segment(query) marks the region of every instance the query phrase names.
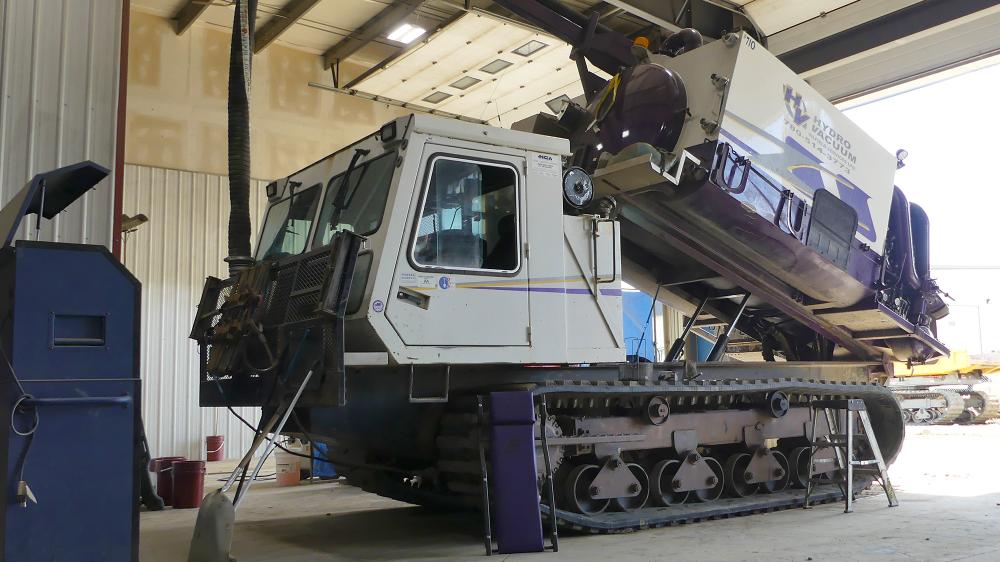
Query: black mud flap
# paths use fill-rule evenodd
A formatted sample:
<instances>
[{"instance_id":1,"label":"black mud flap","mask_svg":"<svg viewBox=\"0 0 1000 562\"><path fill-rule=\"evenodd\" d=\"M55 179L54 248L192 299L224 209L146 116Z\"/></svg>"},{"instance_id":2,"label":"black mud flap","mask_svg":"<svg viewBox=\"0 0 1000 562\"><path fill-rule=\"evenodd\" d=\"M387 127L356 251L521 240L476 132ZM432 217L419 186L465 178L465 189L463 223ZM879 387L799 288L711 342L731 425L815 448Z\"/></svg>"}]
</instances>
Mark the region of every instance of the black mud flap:
<instances>
[{"instance_id":1,"label":"black mud flap","mask_svg":"<svg viewBox=\"0 0 1000 562\"><path fill-rule=\"evenodd\" d=\"M849 254L854 236L858 226L858 217L855 209L825 189L818 189L814 195L813 206L807 239L807 246L812 247L843 270L847 270Z\"/></svg>"},{"instance_id":2,"label":"black mud flap","mask_svg":"<svg viewBox=\"0 0 1000 562\"><path fill-rule=\"evenodd\" d=\"M346 406L345 333L345 317L348 312L348 304L359 254L363 240L361 236L348 231L341 231L334 236L330 257L329 272L323 287L318 312L331 320L330 324L323 325L323 333L324 379L333 379L334 385L324 385L325 388L336 388L336 406Z\"/></svg>"}]
</instances>

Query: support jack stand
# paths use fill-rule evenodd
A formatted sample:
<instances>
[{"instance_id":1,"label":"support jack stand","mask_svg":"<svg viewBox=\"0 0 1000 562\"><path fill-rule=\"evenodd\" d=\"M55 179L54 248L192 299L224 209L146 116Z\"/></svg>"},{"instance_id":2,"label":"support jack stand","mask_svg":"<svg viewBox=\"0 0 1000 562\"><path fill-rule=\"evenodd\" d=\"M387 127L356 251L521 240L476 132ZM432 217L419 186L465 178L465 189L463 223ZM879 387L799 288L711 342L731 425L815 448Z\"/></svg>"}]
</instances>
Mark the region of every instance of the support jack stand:
<instances>
[{"instance_id":1,"label":"support jack stand","mask_svg":"<svg viewBox=\"0 0 1000 562\"><path fill-rule=\"evenodd\" d=\"M558 536L553 477L543 422L540 438L545 469L544 488L548 500L551 545L547 548L544 543L537 485L537 470L535 458L535 405L531 391L511 391L490 393L489 442L493 451L503 449L504 455L493 455L491 465L495 475L492 486L495 492L496 510L494 514L490 490L490 467L487 463L487 443L483 433L487 425L483 396L477 396L478 427L477 438L481 475L484 540L485 555L549 551L558 552ZM547 407L543 395L539 400L538 408L543 420L547 419ZM492 548L495 537L498 548Z\"/></svg>"}]
</instances>

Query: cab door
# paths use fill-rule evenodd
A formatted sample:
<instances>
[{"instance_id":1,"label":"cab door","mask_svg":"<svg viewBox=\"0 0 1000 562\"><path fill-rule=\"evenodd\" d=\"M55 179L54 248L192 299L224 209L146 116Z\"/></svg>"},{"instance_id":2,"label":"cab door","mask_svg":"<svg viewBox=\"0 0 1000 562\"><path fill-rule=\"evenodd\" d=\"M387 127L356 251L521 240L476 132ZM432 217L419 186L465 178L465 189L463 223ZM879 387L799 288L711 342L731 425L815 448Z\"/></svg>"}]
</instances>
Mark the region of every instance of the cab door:
<instances>
[{"instance_id":1,"label":"cab door","mask_svg":"<svg viewBox=\"0 0 1000 562\"><path fill-rule=\"evenodd\" d=\"M389 301L386 305L386 316L407 346L524 346L530 344L528 266L523 250L526 237L524 202L524 157L482 152L428 144L424 148L423 165L418 177L422 184L411 210L407 235L403 240Z\"/></svg>"}]
</instances>

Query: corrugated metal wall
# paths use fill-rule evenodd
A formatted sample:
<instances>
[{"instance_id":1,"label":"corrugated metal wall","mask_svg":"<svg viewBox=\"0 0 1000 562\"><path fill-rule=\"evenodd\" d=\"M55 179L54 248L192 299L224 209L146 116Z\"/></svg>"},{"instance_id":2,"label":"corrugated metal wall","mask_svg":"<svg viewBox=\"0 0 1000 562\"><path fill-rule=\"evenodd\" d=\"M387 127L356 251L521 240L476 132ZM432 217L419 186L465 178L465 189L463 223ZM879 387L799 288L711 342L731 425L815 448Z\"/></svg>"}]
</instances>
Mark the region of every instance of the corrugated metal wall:
<instances>
[{"instance_id":1,"label":"corrugated metal wall","mask_svg":"<svg viewBox=\"0 0 1000 562\"><path fill-rule=\"evenodd\" d=\"M122 1L118 0L0 0L0 199L5 204L34 174L89 158L113 171L114 164ZM113 183L110 177L52 221L46 221L38 237L45 240L111 245L113 222ZM22 237L35 239L34 220L22 226Z\"/></svg>"},{"instance_id":2,"label":"corrugated metal wall","mask_svg":"<svg viewBox=\"0 0 1000 562\"><path fill-rule=\"evenodd\" d=\"M680 336L683 330L684 322L684 314L680 311L674 308L664 305L662 318L664 333L662 340L667 350L672 346L674 341Z\"/></svg>"},{"instance_id":3,"label":"corrugated metal wall","mask_svg":"<svg viewBox=\"0 0 1000 562\"><path fill-rule=\"evenodd\" d=\"M206 435L221 434L225 436L227 457L239 456L249 445L253 433L223 408L198 408L197 346L188 336L205 277L210 275L220 277L227 275L223 259L227 254L227 230L229 207L227 178L215 175L131 165L125 165L123 212L130 215L141 213L149 216L149 222L127 236L123 245L124 263L142 283L142 345L143 413L147 435L153 456L183 455L189 458L204 458L204 439ZM251 213L256 243L256 230L266 206L264 182L252 182ZM257 409L240 407L237 412L254 424L258 418Z\"/></svg>"}]
</instances>

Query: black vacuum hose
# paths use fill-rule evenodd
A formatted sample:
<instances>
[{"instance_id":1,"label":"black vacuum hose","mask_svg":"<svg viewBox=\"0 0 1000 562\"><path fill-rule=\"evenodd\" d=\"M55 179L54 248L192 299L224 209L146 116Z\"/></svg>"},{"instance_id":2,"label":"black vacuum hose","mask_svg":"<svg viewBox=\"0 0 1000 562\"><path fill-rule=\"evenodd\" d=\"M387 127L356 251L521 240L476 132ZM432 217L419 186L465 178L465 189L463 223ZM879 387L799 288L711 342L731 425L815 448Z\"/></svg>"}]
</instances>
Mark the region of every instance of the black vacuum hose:
<instances>
[{"instance_id":1,"label":"black vacuum hose","mask_svg":"<svg viewBox=\"0 0 1000 562\"><path fill-rule=\"evenodd\" d=\"M252 59L254 30L257 0L236 2L231 43L228 90L228 160L230 208L228 231L228 261L230 276L253 265L251 254L251 229L249 201L250 193L250 165L251 161L250 146L249 74L244 76L244 55L241 28L241 10L245 8L249 34L248 50L246 55L248 72Z\"/></svg>"}]
</instances>

